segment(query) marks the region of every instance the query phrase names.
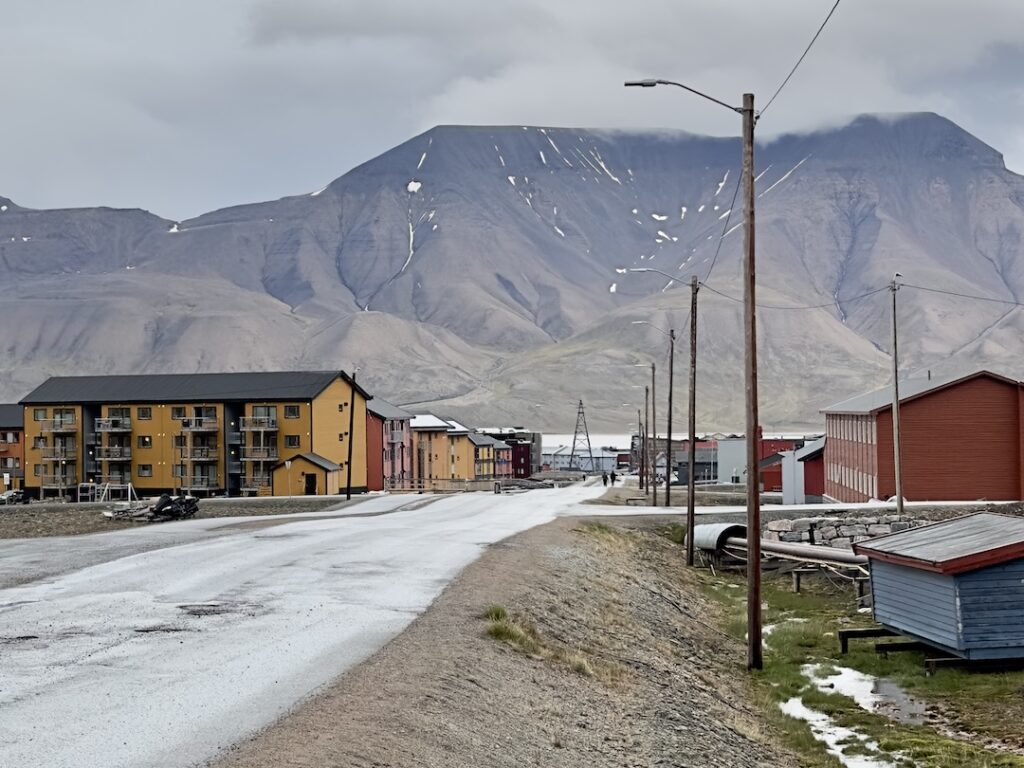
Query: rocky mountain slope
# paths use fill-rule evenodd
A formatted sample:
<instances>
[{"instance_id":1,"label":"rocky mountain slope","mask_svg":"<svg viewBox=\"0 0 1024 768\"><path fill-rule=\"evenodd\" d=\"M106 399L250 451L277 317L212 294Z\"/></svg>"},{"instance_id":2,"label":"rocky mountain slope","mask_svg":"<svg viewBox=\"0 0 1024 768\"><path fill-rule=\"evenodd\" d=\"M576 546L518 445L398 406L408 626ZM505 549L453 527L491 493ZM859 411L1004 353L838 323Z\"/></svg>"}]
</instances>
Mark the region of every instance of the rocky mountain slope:
<instances>
[{"instance_id":1,"label":"rocky mountain slope","mask_svg":"<svg viewBox=\"0 0 1024 768\"><path fill-rule=\"evenodd\" d=\"M742 346L739 272L743 219L728 215L739 170L739 141L677 133L612 133L560 128L443 126L429 130L310 194L231 208L176 223L136 209L28 210L0 197L0 400L17 398L50 373L358 367L360 380L386 397L483 423L508 422L572 429L577 398L586 400L591 426L620 432L635 420L652 359L659 363L659 401L666 392L666 339L643 320L682 332L688 315L690 275L704 279L699 326L700 428L736 429L742 425ZM819 427L818 407L886 381L889 294L881 289L898 269L911 284L1014 302L1024 297L1024 178L1005 170L1000 154L936 114L859 118L841 129L779 139L758 147L758 266L762 418L768 428ZM908 370L985 366L1021 373L1021 313L1015 305L905 288L899 292L903 360ZM680 276L675 284L655 274L617 273L616 269L647 266ZM676 386L676 429L685 410L685 375ZM684 338L676 359L681 375L687 360Z\"/></svg>"}]
</instances>

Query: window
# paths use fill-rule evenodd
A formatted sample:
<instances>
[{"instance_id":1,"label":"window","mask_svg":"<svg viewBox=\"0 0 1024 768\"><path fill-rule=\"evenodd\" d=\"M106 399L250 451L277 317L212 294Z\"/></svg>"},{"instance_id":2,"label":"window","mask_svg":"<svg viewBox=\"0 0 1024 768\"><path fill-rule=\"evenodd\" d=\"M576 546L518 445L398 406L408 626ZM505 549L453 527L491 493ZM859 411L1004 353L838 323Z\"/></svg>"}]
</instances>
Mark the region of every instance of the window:
<instances>
[{"instance_id":1,"label":"window","mask_svg":"<svg viewBox=\"0 0 1024 768\"><path fill-rule=\"evenodd\" d=\"M34 464L33 467L33 475L37 477L41 476L42 472L42 464Z\"/></svg>"},{"instance_id":2,"label":"window","mask_svg":"<svg viewBox=\"0 0 1024 768\"><path fill-rule=\"evenodd\" d=\"M47 438L43 436L37 436L33 438L33 443L32 447L35 449L43 448L47 446Z\"/></svg>"},{"instance_id":3,"label":"window","mask_svg":"<svg viewBox=\"0 0 1024 768\"><path fill-rule=\"evenodd\" d=\"M254 418L272 419L276 419L277 414L277 410L276 406L270 405L254 405L252 408L252 414Z\"/></svg>"},{"instance_id":4,"label":"window","mask_svg":"<svg viewBox=\"0 0 1024 768\"><path fill-rule=\"evenodd\" d=\"M108 418L119 418L126 419L130 418L130 408L126 407L110 407L108 410Z\"/></svg>"},{"instance_id":5,"label":"window","mask_svg":"<svg viewBox=\"0 0 1024 768\"><path fill-rule=\"evenodd\" d=\"M300 448L300 435L285 435L285 448Z\"/></svg>"},{"instance_id":6,"label":"window","mask_svg":"<svg viewBox=\"0 0 1024 768\"><path fill-rule=\"evenodd\" d=\"M183 420L185 417L185 407L175 406L171 408L171 418L177 420Z\"/></svg>"},{"instance_id":7,"label":"window","mask_svg":"<svg viewBox=\"0 0 1024 768\"><path fill-rule=\"evenodd\" d=\"M34 408L33 411L33 421L41 421L47 419L47 409L43 408Z\"/></svg>"},{"instance_id":8,"label":"window","mask_svg":"<svg viewBox=\"0 0 1024 768\"><path fill-rule=\"evenodd\" d=\"M152 420L152 407L138 407L137 410L137 418L140 420Z\"/></svg>"},{"instance_id":9,"label":"window","mask_svg":"<svg viewBox=\"0 0 1024 768\"><path fill-rule=\"evenodd\" d=\"M344 442L345 437L345 433L339 433L338 437L339 441L340 442Z\"/></svg>"},{"instance_id":10,"label":"window","mask_svg":"<svg viewBox=\"0 0 1024 768\"><path fill-rule=\"evenodd\" d=\"M176 448L182 448L187 447L187 435L175 435L173 439L173 446Z\"/></svg>"},{"instance_id":11,"label":"window","mask_svg":"<svg viewBox=\"0 0 1024 768\"><path fill-rule=\"evenodd\" d=\"M137 439L137 448L152 448L152 437L147 435L140 435Z\"/></svg>"},{"instance_id":12,"label":"window","mask_svg":"<svg viewBox=\"0 0 1024 768\"><path fill-rule=\"evenodd\" d=\"M152 477L153 473L152 464L139 464L137 473L139 477Z\"/></svg>"},{"instance_id":13,"label":"window","mask_svg":"<svg viewBox=\"0 0 1024 768\"><path fill-rule=\"evenodd\" d=\"M284 405L284 418L289 419L296 419L300 417L300 409L298 405Z\"/></svg>"},{"instance_id":14,"label":"window","mask_svg":"<svg viewBox=\"0 0 1024 768\"><path fill-rule=\"evenodd\" d=\"M338 410L339 412L343 412L345 407L345 403L339 403L338 406Z\"/></svg>"},{"instance_id":15,"label":"window","mask_svg":"<svg viewBox=\"0 0 1024 768\"><path fill-rule=\"evenodd\" d=\"M175 464L172 469L172 473L173 477L180 478L185 476L185 464Z\"/></svg>"}]
</instances>

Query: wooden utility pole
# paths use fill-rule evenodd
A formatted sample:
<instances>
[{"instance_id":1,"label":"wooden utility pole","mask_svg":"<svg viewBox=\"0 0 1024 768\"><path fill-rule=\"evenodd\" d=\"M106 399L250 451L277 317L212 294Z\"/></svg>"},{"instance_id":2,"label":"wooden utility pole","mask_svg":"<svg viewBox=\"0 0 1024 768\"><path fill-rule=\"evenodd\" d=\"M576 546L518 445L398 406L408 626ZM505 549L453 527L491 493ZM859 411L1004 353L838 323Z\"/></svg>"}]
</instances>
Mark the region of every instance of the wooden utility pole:
<instances>
[{"instance_id":1,"label":"wooden utility pole","mask_svg":"<svg viewBox=\"0 0 1024 768\"><path fill-rule=\"evenodd\" d=\"M761 669L763 665L762 640L761 592L760 504L759 461L760 438L757 387L757 360L755 294L755 187L753 175L754 161L754 130L756 117L754 109L754 94L743 94L743 106L741 112L743 120L743 160L745 223L744 254L745 388L746 392L747 502L748 657L748 669Z\"/></svg>"},{"instance_id":2,"label":"wooden utility pole","mask_svg":"<svg viewBox=\"0 0 1024 768\"><path fill-rule=\"evenodd\" d=\"M652 480L651 485L653 496L652 505L656 507L658 504L658 486L656 474L657 466L657 437L656 414L656 384L655 379L656 369L656 365L653 361L651 364L651 426L653 427L652 450L653 454L651 476Z\"/></svg>"},{"instance_id":3,"label":"wooden utility pole","mask_svg":"<svg viewBox=\"0 0 1024 768\"><path fill-rule=\"evenodd\" d=\"M674 377L674 346L675 338L674 329L669 329L670 346L669 365L669 380L666 455L665 507L670 507L670 500L672 473L672 424Z\"/></svg>"},{"instance_id":4,"label":"wooden utility pole","mask_svg":"<svg viewBox=\"0 0 1024 768\"><path fill-rule=\"evenodd\" d=\"M643 450L645 491L650 489L650 454L648 442L649 440L649 387L645 384L644 428L643 433Z\"/></svg>"},{"instance_id":5,"label":"wooden utility pole","mask_svg":"<svg viewBox=\"0 0 1024 768\"><path fill-rule=\"evenodd\" d=\"M643 480L644 465L643 458L643 431L641 413L638 407L637 412L638 423L637 421L637 471L640 489L644 489Z\"/></svg>"},{"instance_id":6,"label":"wooden utility pole","mask_svg":"<svg viewBox=\"0 0 1024 768\"><path fill-rule=\"evenodd\" d=\"M897 272L894 276L890 288L892 295L892 313L891 317L892 335L892 354L893 386L892 412L893 434L893 445L896 511L898 515L902 515L904 511L904 505L902 479L900 430L900 417L898 371L897 314L897 306L896 293L899 287L896 280L901 274Z\"/></svg>"},{"instance_id":7,"label":"wooden utility pole","mask_svg":"<svg viewBox=\"0 0 1024 768\"><path fill-rule=\"evenodd\" d=\"M689 567L694 565L695 494L696 414L696 398L695 389L696 385L697 337L697 310L698 278L694 275L691 280L690 346L690 361L688 407L688 422L689 444L687 496L687 543L686 562Z\"/></svg>"}]
</instances>

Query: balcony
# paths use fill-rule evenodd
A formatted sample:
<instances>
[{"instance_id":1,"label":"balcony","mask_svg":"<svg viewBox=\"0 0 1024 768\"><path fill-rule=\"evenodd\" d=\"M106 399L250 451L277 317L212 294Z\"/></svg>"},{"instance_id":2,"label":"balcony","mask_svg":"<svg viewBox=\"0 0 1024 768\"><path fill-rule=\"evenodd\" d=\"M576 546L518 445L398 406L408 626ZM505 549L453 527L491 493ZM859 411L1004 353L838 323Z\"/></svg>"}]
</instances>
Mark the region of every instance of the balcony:
<instances>
[{"instance_id":1,"label":"balcony","mask_svg":"<svg viewBox=\"0 0 1024 768\"><path fill-rule=\"evenodd\" d=\"M195 417L181 420L181 428L183 432L212 432L219 430L219 420L215 417Z\"/></svg>"},{"instance_id":2,"label":"balcony","mask_svg":"<svg viewBox=\"0 0 1024 768\"><path fill-rule=\"evenodd\" d=\"M131 483L131 479L130 475L122 474L109 474L107 475L101 475L95 478L95 482L100 485L105 485L126 487Z\"/></svg>"},{"instance_id":3,"label":"balcony","mask_svg":"<svg viewBox=\"0 0 1024 768\"><path fill-rule=\"evenodd\" d=\"M178 486L184 490L208 490L219 489L221 485L218 477L197 476L188 476L186 477L177 478Z\"/></svg>"},{"instance_id":4,"label":"balcony","mask_svg":"<svg viewBox=\"0 0 1024 768\"><path fill-rule=\"evenodd\" d=\"M131 447L112 446L105 447L100 446L93 449L93 455L95 459L102 461L130 461L132 457L132 451Z\"/></svg>"},{"instance_id":5,"label":"balcony","mask_svg":"<svg viewBox=\"0 0 1024 768\"><path fill-rule=\"evenodd\" d=\"M279 454L277 446L243 446L241 450L241 457L242 461L262 461L275 460L279 459Z\"/></svg>"},{"instance_id":6,"label":"balcony","mask_svg":"<svg viewBox=\"0 0 1024 768\"><path fill-rule=\"evenodd\" d=\"M6 455L12 452L21 444L17 442L12 442L0 441L0 455Z\"/></svg>"},{"instance_id":7,"label":"balcony","mask_svg":"<svg viewBox=\"0 0 1024 768\"><path fill-rule=\"evenodd\" d=\"M396 444L405 442L406 438L406 434L404 430L391 430L388 441L391 444Z\"/></svg>"},{"instance_id":8,"label":"balcony","mask_svg":"<svg viewBox=\"0 0 1024 768\"><path fill-rule=\"evenodd\" d=\"M244 492L258 492L263 488L270 488L270 475L255 475L242 478L241 490Z\"/></svg>"},{"instance_id":9,"label":"balcony","mask_svg":"<svg viewBox=\"0 0 1024 768\"><path fill-rule=\"evenodd\" d=\"M41 432L46 433L72 433L77 432L78 426L76 417L71 416L58 418L41 420L39 423Z\"/></svg>"},{"instance_id":10,"label":"balcony","mask_svg":"<svg viewBox=\"0 0 1024 768\"><path fill-rule=\"evenodd\" d=\"M266 430L278 430L276 417L244 417L240 419L240 427L243 431Z\"/></svg>"},{"instance_id":11,"label":"balcony","mask_svg":"<svg viewBox=\"0 0 1024 768\"><path fill-rule=\"evenodd\" d=\"M77 486L77 476L69 475L62 477L59 475L40 475L40 484L42 488L53 489L68 489Z\"/></svg>"},{"instance_id":12,"label":"balcony","mask_svg":"<svg viewBox=\"0 0 1024 768\"><path fill-rule=\"evenodd\" d=\"M216 461L219 457L217 446L194 446L190 448L182 448L180 454L182 459L194 461Z\"/></svg>"},{"instance_id":13,"label":"balcony","mask_svg":"<svg viewBox=\"0 0 1024 768\"><path fill-rule=\"evenodd\" d=\"M115 418L99 418L94 421L94 430L99 433L129 433L132 431L131 418L113 417Z\"/></svg>"},{"instance_id":14,"label":"balcony","mask_svg":"<svg viewBox=\"0 0 1024 768\"><path fill-rule=\"evenodd\" d=\"M68 446L44 446L40 448L41 458L47 461L67 460L74 461L77 457L77 448L73 445Z\"/></svg>"}]
</instances>

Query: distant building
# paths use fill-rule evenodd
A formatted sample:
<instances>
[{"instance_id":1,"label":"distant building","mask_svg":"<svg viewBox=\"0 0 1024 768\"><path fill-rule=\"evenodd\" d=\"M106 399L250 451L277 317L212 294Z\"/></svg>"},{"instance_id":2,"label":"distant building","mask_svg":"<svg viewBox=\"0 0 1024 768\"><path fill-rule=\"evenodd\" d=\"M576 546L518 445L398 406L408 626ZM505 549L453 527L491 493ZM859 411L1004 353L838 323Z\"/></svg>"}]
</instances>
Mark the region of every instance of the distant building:
<instances>
[{"instance_id":1,"label":"distant building","mask_svg":"<svg viewBox=\"0 0 1024 768\"><path fill-rule=\"evenodd\" d=\"M912 380L901 383L900 411L903 496L910 500L1024 500L1024 388L1015 380L985 370L942 380ZM824 449L825 495L842 502L862 502L873 498L888 499L895 495L891 388L883 388L825 408L827 442Z\"/></svg>"},{"instance_id":2,"label":"distant building","mask_svg":"<svg viewBox=\"0 0 1024 768\"><path fill-rule=\"evenodd\" d=\"M606 472L619 471L619 451L602 448L593 448L591 452L584 451L582 455L578 452L573 457L571 445L550 445L544 447L542 453L542 467L553 470L580 471L591 471L590 459L593 455L593 472Z\"/></svg>"},{"instance_id":3,"label":"distant building","mask_svg":"<svg viewBox=\"0 0 1024 768\"><path fill-rule=\"evenodd\" d=\"M375 398L367 404L367 458L368 476L367 481L369 490L380 490L400 484L412 477L412 464L414 454L412 432L410 426L412 414L380 398Z\"/></svg>"},{"instance_id":4,"label":"distant building","mask_svg":"<svg viewBox=\"0 0 1024 768\"><path fill-rule=\"evenodd\" d=\"M353 492L366 490L366 403L372 397L342 371L273 372L52 377L24 398L26 492L34 497L76 494L79 485L123 489L132 484L138 491L153 494L164 492L204 495L277 494L327 494L351 484Z\"/></svg>"},{"instance_id":5,"label":"distant building","mask_svg":"<svg viewBox=\"0 0 1024 768\"><path fill-rule=\"evenodd\" d=\"M486 427L478 429L480 433L488 435L506 444L511 449L511 458L512 476L516 478L528 478L541 469L542 459L542 433L527 430L521 427Z\"/></svg>"},{"instance_id":6,"label":"distant building","mask_svg":"<svg viewBox=\"0 0 1024 768\"><path fill-rule=\"evenodd\" d=\"M25 455L24 450L24 408L18 404L0 404L0 491L23 488Z\"/></svg>"}]
</instances>

